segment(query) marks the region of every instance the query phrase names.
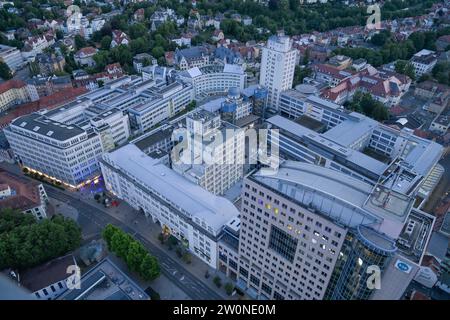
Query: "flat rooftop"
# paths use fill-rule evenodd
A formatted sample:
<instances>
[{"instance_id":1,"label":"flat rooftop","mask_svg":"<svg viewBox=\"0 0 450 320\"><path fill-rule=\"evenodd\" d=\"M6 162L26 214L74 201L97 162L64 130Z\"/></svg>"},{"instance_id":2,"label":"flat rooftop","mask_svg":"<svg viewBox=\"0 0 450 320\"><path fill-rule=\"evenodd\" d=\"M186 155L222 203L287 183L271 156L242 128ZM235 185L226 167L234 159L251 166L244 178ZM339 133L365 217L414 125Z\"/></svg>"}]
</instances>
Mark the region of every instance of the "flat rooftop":
<instances>
[{"instance_id":1,"label":"flat rooftop","mask_svg":"<svg viewBox=\"0 0 450 320\"><path fill-rule=\"evenodd\" d=\"M67 289L62 295L58 297L58 300L150 300L149 296L117 266L110 260L107 258L97 264L83 275L82 275L80 283L80 289Z\"/></svg>"},{"instance_id":2,"label":"flat rooftop","mask_svg":"<svg viewBox=\"0 0 450 320\"><path fill-rule=\"evenodd\" d=\"M36 113L32 114L23 116L16 119L10 124L12 125L21 128L30 132L44 136L61 141L64 141L85 133L86 131L76 125L67 125L63 123L52 120L43 115Z\"/></svg>"},{"instance_id":3,"label":"flat rooftop","mask_svg":"<svg viewBox=\"0 0 450 320\"><path fill-rule=\"evenodd\" d=\"M326 214L346 225L353 226L368 223L377 223L386 233L391 235L398 234L409 211L412 201L401 197L394 192L388 195L388 202L378 203L380 195L376 193L372 185L338 171L307 163L292 161L285 161L273 175L266 175L259 172L253 175L255 179L290 197L294 197L305 204L312 204L318 208L323 208ZM392 213L392 206L396 206L399 212ZM395 199L396 203L392 203L391 199ZM334 202L331 206L329 201Z\"/></svg>"},{"instance_id":4,"label":"flat rooftop","mask_svg":"<svg viewBox=\"0 0 450 320\"><path fill-rule=\"evenodd\" d=\"M139 181L145 186L151 189L180 210L184 210L195 222L195 217L205 221L213 230L217 234L226 223L234 217L238 216L239 212L233 204L228 200L222 197L216 196L197 185L191 182L184 177L159 162L159 160L151 158L144 153L136 146L131 143L104 156L111 160L116 168L121 169L125 171Z\"/></svg>"}]
</instances>

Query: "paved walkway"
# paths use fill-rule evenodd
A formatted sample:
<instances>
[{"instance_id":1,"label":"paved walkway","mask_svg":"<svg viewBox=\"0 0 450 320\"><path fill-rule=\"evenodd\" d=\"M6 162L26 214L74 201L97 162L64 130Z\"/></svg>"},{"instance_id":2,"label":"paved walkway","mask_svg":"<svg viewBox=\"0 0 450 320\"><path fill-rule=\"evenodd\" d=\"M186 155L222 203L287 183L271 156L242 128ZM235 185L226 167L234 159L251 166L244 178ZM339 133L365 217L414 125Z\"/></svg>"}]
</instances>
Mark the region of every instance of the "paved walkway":
<instances>
[{"instance_id":1,"label":"paved walkway","mask_svg":"<svg viewBox=\"0 0 450 320\"><path fill-rule=\"evenodd\" d=\"M93 194L82 194L80 196L82 200L87 201L92 205L106 212L131 227L154 245L165 251L172 259L180 261L186 269L198 278L203 280L203 282L218 293L225 299L237 299L237 296L229 297L225 292L223 287L226 282L232 282L223 273L210 267L205 263L194 255L192 253L192 262L189 264L184 263L177 255L175 250L169 250L167 246L160 243L158 236L162 230L160 226L152 222L151 218L146 218L145 216L134 209L125 202L121 200L118 207L113 207L105 208L104 205L95 202ZM217 274L222 280L222 286L219 290L213 282L213 279ZM209 279L205 279L205 274L207 270L210 275Z\"/></svg>"},{"instance_id":2,"label":"paved walkway","mask_svg":"<svg viewBox=\"0 0 450 320\"><path fill-rule=\"evenodd\" d=\"M229 300L242 299L237 295L232 297L228 296L223 288L224 284L230 281L223 273L210 267L198 258L192 255L192 264L186 264L176 255L175 250L169 251L166 246L161 244L157 238L162 229L159 225L152 223L151 218L147 219L144 215L138 212L121 200L119 207L112 207L106 208L94 200L94 193L86 192L74 192L64 191L44 185L50 198L55 198L64 203L74 207L78 210L78 223L82 226L84 240L87 241L99 236L101 229L108 223L117 224L127 232L131 233L152 251L153 247L154 254L160 257L163 269L168 279L177 284L181 288L188 290L188 286L190 293L186 292L190 297L202 297L202 299L218 299L217 295L224 299L231 299ZM22 176L21 170L17 166L0 164L2 167L11 172ZM213 279L217 274L222 280L222 286L219 290L213 283ZM55 210L63 211L64 206L59 205ZM205 274L207 270L210 275L209 279L205 279ZM183 269L189 273L183 275ZM208 290L200 285L198 282L207 287ZM212 291L208 295L207 290ZM175 267L174 263L180 265Z\"/></svg>"}]
</instances>

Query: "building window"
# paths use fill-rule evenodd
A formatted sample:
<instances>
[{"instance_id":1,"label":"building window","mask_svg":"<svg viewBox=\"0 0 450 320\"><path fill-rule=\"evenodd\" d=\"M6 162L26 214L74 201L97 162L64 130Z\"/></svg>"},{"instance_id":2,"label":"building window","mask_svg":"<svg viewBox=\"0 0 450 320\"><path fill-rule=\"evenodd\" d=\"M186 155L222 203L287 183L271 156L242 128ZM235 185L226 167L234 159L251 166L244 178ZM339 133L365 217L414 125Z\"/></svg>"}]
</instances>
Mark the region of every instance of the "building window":
<instances>
[{"instance_id":1,"label":"building window","mask_svg":"<svg viewBox=\"0 0 450 320\"><path fill-rule=\"evenodd\" d=\"M275 226L272 226L269 239L269 248L273 250L292 263L294 259L295 254L297 247L298 240L294 238L290 235L279 228Z\"/></svg>"}]
</instances>

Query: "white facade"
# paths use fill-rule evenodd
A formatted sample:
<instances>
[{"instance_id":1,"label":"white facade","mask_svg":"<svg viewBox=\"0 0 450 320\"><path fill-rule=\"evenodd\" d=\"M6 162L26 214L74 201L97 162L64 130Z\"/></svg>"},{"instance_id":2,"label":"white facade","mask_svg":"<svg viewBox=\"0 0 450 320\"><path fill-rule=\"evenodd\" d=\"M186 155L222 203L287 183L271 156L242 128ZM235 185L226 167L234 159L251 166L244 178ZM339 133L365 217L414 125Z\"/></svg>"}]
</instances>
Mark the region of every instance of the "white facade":
<instances>
[{"instance_id":1,"label":"white facade","mask_svg":"<svg viewBox=\"0 0 450 320\"><path fill-rule=\"evenodd\" d=\"M242 178L243 174L245 143L245 132L239 128L227 123L221 123L220 115L203 110L200 110L189 115L186 119L186 128L182 140L186 142L185 146L181 143L176 146L172 155L172 166L175 171L181 174L187 179L199 185L209 192L218 195L222 195L238 181ZM174 156L180 155L180 159L175 159ZM174 138L178 139L181 132Z\"/></svg>"},{"instance_id":2,"label":"white facade","mask_svg":"<svg viewBox=\"0 0 450 320\"><path fill-rule=\"evenodd\" d=\"M199 68L200 67L194 67L186 71L179 74L181 79L192 84L194 88L196 99L200 99L210 95L222 94L227 93L230 88L238 88L239 90L243 90L246 82L246 74L241 66L228 64L223 65L212 65Z\"/></svg>"},{"instance_id":3,"label":"white facade","mask_svg":"<svg viewBox=\"0 0 450 320\"><path fill-rule=\"evenodd\" d=\"M434 67L437 63L437 57L434 51L424 49L419 52L415 54L411 60L412 65L414 66L416 77L418 78L425 74L430 73Z\"/></svg>"},{"instance_id":4,"label":"white facade","mask_svg":"<svg viewBox=\"0 0 450 320\"><path fill-rule=\"evenodd\" d=\"M191 252L213 268L217 268L217 239L221 232L224 225L230 220L238 215L237 209L226 199L215 196L192 183L164 165L158 160L147 156L134 145L129 144L111 153L105 154L101 163L102 172L107 190L119 198L125 201L137 210L142 210L145 215L152 218L154 222L159 222L163 229L182 241Z\"/></svg>"},{"instance_id":5,"label":"white facade","mask_svg":"<svg viewBox=\"0 0 450 320\"><path fill-rule=\"evenodd\" d=\"M268 89L268 107L278 110L279 99L281 92L292 88L294 74L297 55L297 50L292 49L292 40L286 36L273 36L269 38L266 46L262 50L262 54L260 78L259 84Z\"/></svg>"},{"instance_id":6,"label":"white facade","mask_svg":"<svg viewBox=\"0 0 450 320\"><path fill-rule=\"evenodd\" d=\"M95 176L99 173L99 168L98 161L103 152L103 146L99 135L86 131L75 125L66 125L60 122L57 122L39 114L33 114L15 119L8 128L4 129L5 134L15 154L23 165L31 170L35 170L70 186L75 187L84 181Z\"/></svg>"},{"instance_id":7,"label":"white facade","mask_svg":"<svg viewBox=\"0 0 450 320\"><path fill-rule=\"evenodd\" d=\"M16 48L3 45L0 45L0 61L1 61L7 64L10 69L14 71L24 64L24 60L20 51Z\"/></svg>"}]
</instances>

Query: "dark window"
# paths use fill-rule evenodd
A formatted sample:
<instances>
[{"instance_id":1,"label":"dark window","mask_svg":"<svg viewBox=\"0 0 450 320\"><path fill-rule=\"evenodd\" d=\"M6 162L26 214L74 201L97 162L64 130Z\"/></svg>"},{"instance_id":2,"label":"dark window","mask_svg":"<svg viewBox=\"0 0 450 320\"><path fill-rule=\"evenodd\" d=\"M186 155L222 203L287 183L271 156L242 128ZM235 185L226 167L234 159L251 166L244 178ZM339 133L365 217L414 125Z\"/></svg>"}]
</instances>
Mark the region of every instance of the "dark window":
<instances>
[{"instance_id":1,"label":"dark window","mask_svg":"<svg viewBox=\"0 0 450 320\"><path fill-rule=\"evenodd\" d=\"M275 291L274 293L274 297L272 297L276 300L284 300L284 297L282 295Z\"/></svg>"},{"instance_id":2,"label":"dark window","mask_svg":"<svg viewBox=\"0 0 450 320\"><path fill-rule=\"evenodd\" d=\"M270 286L263 282L262 285L261 289L269 295L272 293L272 290Z\"/></svg>"},{"instance_id":3,"label":"dark window","mask_svg":"<svg viewBox=\"0 0 450 320\"><path fill-rule=\"evenodd\" d=\"M260 281L259 280L258 278L253 275L250 276L250 281L257 286L259 286Z\"/></svg>"},{"instance_id":4,"label":"dark window","mask_svg":"<svg viewBox=\"0 0 450 320\"><path fill-rule=\"evenodd\" d=\"M298 240L294 238L290 235L279 228L275 226L272 226L270 234L269 243L269 248L273 250L292 263L294 259L295 254L297 247Z\"/></svg>"},{"instance_id":5,"label":"dark window","mask_svg":"<svg viewBox=\"0 0 450 320\"><path fill-rule=\"evenodd\" d=\"M239 269L240 274L247 278L248 276L248 271L245 269L241 267Z\"/></svg>"},{"instance_id":6,"label":"dark window","mask_svg":"<svg viewBox=\"0 0 450 320\"><path fill-rule=\"evenodd\" d=\"M229 259L229 265L232 269L237 270L237 262L233 261L235 260Z\"/></svg>"}]
</instances>

